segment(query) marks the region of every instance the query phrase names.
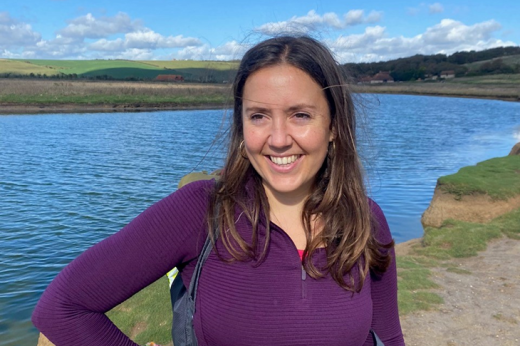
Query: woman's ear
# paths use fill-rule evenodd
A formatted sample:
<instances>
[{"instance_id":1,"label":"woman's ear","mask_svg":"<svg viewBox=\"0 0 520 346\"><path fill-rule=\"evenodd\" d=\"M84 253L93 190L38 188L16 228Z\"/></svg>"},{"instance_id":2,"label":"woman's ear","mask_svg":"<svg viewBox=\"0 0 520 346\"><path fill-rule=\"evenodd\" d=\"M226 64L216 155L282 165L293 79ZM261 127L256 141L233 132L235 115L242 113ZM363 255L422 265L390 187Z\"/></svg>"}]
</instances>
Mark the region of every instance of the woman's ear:
<instances>
[{"instance_id":1,"label":"woman's ear","mask_svg":"<svg viewBox=\"0 0 520 346\"><path fill-rule=\"evenodd\" d=\"M336 131L334 127L332 129L331 127L329 138L329 142L335 141L334 140L336 137Z\"/></svg>"}]
</instances>

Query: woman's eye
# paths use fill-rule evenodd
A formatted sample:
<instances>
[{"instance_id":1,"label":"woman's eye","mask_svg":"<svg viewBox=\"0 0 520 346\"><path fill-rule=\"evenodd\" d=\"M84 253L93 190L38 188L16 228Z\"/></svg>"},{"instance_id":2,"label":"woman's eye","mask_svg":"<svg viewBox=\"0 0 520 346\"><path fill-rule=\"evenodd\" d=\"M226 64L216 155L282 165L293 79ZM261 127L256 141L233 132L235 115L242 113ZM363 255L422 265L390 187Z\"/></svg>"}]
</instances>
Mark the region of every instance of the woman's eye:
<instances>
[{"instance_id":1,"label":"woman's eye","mask_svg":"<svg viewBox=\"0 0 520 346\"><path fill-rule=\"evenodd\" d=\"M301 113L296 113L295 116L296 118L307 119L305 118L310 118L310 115L309 114L300 112Z\"/></svg>"},{"instance_id":2,"label":"woman's eye","mask_svg":"<svg viewBox=\"0 0 520 346\"><path fill-rule=\"evenodd\" d=\"M264 115L263 114L255 113L256 114L252 114L250 117L251 120L260 120L264 118Z\"/></svg>"}]
</instances>

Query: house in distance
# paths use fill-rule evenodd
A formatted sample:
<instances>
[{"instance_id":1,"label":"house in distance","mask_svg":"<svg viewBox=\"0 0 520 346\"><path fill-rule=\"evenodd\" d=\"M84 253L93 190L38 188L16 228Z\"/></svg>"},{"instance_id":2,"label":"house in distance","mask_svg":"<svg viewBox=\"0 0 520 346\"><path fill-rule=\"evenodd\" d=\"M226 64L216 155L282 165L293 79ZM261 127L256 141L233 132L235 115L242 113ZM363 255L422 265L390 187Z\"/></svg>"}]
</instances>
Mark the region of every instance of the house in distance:
<instances>
[{"instance_id":1,"label":"house in distance","mask_svg":"<svg viewBox=\"0 0 520 346\"><path fill-rule=\"evenodd\" d=\"M389 72L380 71L380 72L376 74L371 78L370 82L371 84L382 83L393 83L394 81L393 77L391 76Z\"/></svg>"},{"instance_id":2,"label":"house in distance","mask_svg":"<svg viewBox=\"0 0 520 346\"><path fill-rule=\"evenodd\" d=\"M181 75L158 75L155 79L156 81L171 82L184 82L184 77Z\"/></svg>"}]
</instances>

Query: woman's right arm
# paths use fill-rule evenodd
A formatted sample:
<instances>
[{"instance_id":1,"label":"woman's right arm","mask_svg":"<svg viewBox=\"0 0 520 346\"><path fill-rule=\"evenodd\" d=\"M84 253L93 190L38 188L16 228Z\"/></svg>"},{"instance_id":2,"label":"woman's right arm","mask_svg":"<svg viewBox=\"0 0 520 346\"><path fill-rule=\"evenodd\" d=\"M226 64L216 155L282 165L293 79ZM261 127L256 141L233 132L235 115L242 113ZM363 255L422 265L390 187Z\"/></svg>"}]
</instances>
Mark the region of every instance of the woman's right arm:
<instances>
[{"instance_id":1,"label":"woman's right arm","mask_svg":"<svg viewBox=\"0 0 520 346\"><path fill-rule=\"evenodd\" d=\"M51 283L41 297L32 316L33 323L46 337L56 345L90 345L136 345L126 336L106 317L105 313L164 275L175 266L189 261L197 256L204 242L207 233L205 219L208 203L208 192L214 185L213 181L200 181L188 185L153 205L118 232L90 248L64 268Z\"/></svg>"}]
</instances>

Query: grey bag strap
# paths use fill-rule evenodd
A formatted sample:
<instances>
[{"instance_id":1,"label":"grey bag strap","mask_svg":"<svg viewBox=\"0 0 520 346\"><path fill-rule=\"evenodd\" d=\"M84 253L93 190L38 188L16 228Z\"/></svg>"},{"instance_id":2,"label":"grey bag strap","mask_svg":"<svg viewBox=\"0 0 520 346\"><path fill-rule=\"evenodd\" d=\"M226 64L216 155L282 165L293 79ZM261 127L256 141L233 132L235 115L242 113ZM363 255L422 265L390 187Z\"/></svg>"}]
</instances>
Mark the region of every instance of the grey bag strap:
<instances>
[{"instance_id":1,"label":"grey bag strap","mask_svg":"<svg viewBox=\"0 0 520 346\"><path fill-rule=\"evenodd\" d=\"M384 346L384 344L374 331L371 328L370 332L372 336L374 342L374 346Z\"/></svg>"},{"instance_id":2,"label":"grey bag strap","mask_svg":"<svg viewBox=\"0 0 520 346\"><path fill-rule=\"evenodd\" d=\"M195 311L195 302L199 278L201 273L202 267L211 252L213 245L210 237L209 232L201 251L198 257L196 265L187 291L182 281L182 277L178 274L170 288L170 293L172 301L173 316L172 329L172 340L176 346L197 346L198 343L193 326L193 318ZM215 239L217 239L219 234L218 225L215 218L212 226L215 233ZM214 207L218 216L219 206Z\"/></svg>"},{"instance_id":3,"label":"grey bag strap","mask_svg":"<svg viewBox=\"0 0 520 346\"><path fill-rule=\"evenodd\" d=\"M203 264L209 256L212 250L213 246L212 242L210 238L209 234L208 234L199 257L193 274L189 286L188 293L195 303L196 298L198 283ZM217 238L219 231L218 226L216 226L214 221L215 240Z\"/></svg>"}]
</instances>

